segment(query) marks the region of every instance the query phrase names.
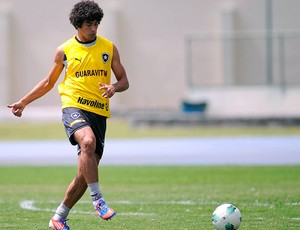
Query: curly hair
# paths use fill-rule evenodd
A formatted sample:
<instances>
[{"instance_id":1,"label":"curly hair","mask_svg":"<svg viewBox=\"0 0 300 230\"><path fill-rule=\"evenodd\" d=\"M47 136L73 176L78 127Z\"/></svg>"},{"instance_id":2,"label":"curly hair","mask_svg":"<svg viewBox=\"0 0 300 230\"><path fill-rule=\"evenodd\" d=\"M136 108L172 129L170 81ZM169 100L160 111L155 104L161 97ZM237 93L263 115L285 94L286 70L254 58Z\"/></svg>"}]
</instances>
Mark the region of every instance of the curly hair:
<instances>
[{"instance_id":1,"label":"curly hair","mask_svg":"<svg viewBox=\"0 0 300 230\"><path fill-rule=\"evenodd\" d=\"M69 17L70 23L76 28L74 29L80 28L85 21L94 21L96 20L99 24L102 19L104 15L103 11L99 6L98 4L93 1L87 0L85 1L81 1L74 5L74 7L71 12Z\"/></svg>"}]
</instances>

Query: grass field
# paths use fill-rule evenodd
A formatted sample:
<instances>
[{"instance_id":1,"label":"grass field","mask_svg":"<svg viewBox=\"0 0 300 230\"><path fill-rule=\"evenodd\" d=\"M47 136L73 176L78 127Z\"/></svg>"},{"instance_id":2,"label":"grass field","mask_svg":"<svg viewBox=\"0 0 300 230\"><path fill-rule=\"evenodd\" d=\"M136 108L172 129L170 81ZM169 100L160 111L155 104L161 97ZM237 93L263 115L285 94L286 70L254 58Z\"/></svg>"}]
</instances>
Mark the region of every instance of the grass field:
<instances>
[{"instance_id":1,"label":"grass field","mask_svg":"<svg viewBox=\"0 0 300 230\"><path fill-rule=\"evenodd\" d=\"M173 137L188 137L193 136L202 137L213 136L211 137L230 136L283 136L300 135L300 126L224 126L192 126L184 127L180 126L142 127L133 127L126 121L118 119L109 119L108 121L107 138L130 138ZM61 122L41 123L28 123L19 121L20 122L8 123L10 122L0 123L0 140L14 140L19 139L23 140L58 139L66 139L65 131Z\"/></svg>"},{"instance_id":2,"label":"grass field","mask_svg":"<svg viewBox=\"0 0 300 230\"><path fill-rule=\"evenodd\" d=\"M211 215L214 209L220 204L226 202L235 204L242 212L243 220L240 229L262 230L291 229L300 229L300 165L293 166L261 166L257 167L219 166L175 166L126 166L100 167L101 188L108 202L118 212L117 216L108 222L99 220L92 209L87 192L70 214L68 223L72 229L81 230L97 229L148 230L171 230L214 229L211 220ZM67 186L76 173L76 167L7 167L0 167L0 229L24 230L41 229L47 229L49 219L64 195ZM135 128L122 121L111 120L108 125L107 138L173 137L242 136L287 136L300 135L300 127L283 127L279 126L261 127L191 127L187 128L179 127L141 127ZM62 125L58 123L1 123L0 128L0 140L26 140L59 139L66 139Z\"/></svg>"},{"instance_id":3,"label":"grass field","mask_svg":"<svg viewBox=\"0 0 300 230\"><path fill-rule=\"evenodd\" d=\"M117 212L117 216L110 221L103 221L98 218L92 209L87 192L80 202L75 206L68 222L71 228L76 230L99 229L141 229L145 230L164 229L214 229L211 220L211 214L218 205L224 202L234 203L242 211L243 221L240 229L262 230L267 229L300 229L300 188L299 183L300 167L296 166L248 167L210 167L206 166L192 167L165 167L161 166L135 167L106 167L100 167L102 187L106 199ZM0 167L0 223L1 229L21 230L46 229L50 217L62 198L67 185L71 180L76 172L76 167Z\"/></svg>"}]
</instances>

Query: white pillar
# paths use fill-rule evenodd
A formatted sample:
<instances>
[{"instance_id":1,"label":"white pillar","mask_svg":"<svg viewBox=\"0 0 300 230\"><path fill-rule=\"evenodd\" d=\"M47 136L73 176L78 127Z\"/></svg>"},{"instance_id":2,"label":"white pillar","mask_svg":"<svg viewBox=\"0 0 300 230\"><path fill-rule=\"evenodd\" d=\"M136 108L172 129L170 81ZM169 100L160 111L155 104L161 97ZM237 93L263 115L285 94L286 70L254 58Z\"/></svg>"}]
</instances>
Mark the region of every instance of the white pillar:
<instances>
[{"instance_id":1,"label":"white pillar","mask_svg":"<svg viewBox=\"0 0 300 230\"><path fill-rule=\"evenodd\" d=\"M224 84L227 85L231 85L235 83L235 40L231 38L228 38L228 36L225 36L223 42L223 52L224 74ZM224 33L230 33L234 32L235 13L235 9L234 5L230 2L227 2L224 6L222 10L222 28Z\"/></svg>"},{"instance_id":2,"label":"white pillar","mask_svg":"<svg viewBox=\"0 0 300 230\"><path fill-rule=\"evenodd\" d=\"M104 9L104 15L103 22L101 22L101 29L100 34L101 34L108 39L118 46L119 42L119 29L120 31L119 24L119 9L118 5L113 2L110 3L107 8Z\"/></svg>"},{"instance_id":3,"label":"white pillar","mask_svg":"<svg viewBox=\"0 0 300 230\"><path fill-rule=\"evenodd\" d=\"M9 16L7 11L0 8L0 29L1 33L0 40L0 105L4 105L8 104L10 88L9 63L10 56L9 49L10 51L9 34Z\"/></svg>"}]
</instances>

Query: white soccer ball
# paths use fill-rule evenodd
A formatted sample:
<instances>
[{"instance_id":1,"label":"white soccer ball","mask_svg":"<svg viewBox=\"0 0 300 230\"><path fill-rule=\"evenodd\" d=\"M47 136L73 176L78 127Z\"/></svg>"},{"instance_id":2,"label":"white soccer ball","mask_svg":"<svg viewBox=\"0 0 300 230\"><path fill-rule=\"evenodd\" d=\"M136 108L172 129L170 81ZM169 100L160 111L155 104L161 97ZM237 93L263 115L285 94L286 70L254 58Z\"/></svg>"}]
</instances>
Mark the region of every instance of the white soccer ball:
<instances>
[{"instance_id":1,"label":"white soccer ball","mask_svg":"<svg viewBox=\"0 0 300 230\"><path fill-rule=\"evenodd\" d=\"M240 225L242 220L242 216L240 210L235 206L231 204L222 204L215 209L212 215L212 222L213 224L217 230L237 230Z\"/></svg>"}]
</instances>

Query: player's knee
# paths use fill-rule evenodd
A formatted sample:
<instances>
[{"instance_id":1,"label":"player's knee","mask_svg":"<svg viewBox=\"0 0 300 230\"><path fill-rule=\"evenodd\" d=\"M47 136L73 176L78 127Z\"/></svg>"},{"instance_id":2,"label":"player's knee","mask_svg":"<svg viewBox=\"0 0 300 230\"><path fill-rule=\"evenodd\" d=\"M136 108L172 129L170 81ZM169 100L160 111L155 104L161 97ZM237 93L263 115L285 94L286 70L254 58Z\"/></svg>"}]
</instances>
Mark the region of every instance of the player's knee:
<instances>
[{"instance_id":1,"label":"player's knee","mask_svg":"<svg viewBox=\"0 0 300 230\"><path fill-rule=\"evenodd\" d=\"M82 151L88 153L93 154L95 153L96 145L96 141L94 137L91 137L88 136L84 137L80 144L81 150Z\"/></svg>"}]
</instances>

